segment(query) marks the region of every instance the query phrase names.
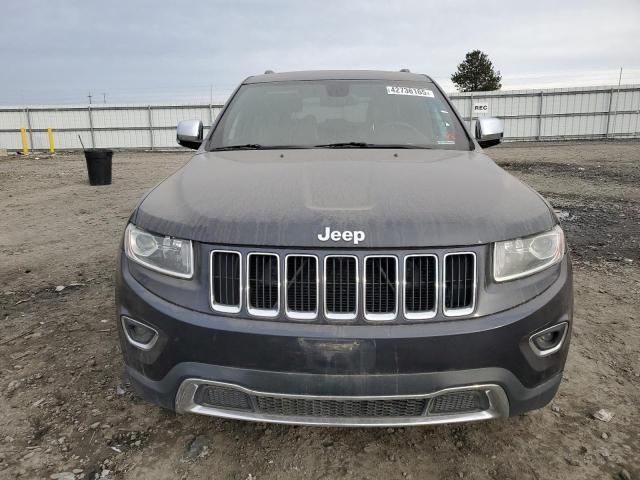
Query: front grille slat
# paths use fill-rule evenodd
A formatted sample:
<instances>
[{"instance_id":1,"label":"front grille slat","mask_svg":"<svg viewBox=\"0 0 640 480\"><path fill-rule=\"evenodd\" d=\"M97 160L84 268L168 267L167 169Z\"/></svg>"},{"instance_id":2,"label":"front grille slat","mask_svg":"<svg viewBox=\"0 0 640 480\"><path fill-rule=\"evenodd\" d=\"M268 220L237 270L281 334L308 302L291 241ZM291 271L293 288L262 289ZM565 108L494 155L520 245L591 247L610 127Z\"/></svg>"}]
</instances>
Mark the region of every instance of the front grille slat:
<instances>
[{"instance_id":1,"label":"front grille slat","mask_svg":"<svg viewBox=\"0 0 640 480\"><path fill-rule=\"evenodd\" d=\"M429 254L427 255L413 255L405 257L404 279L405 283L404 300L405 316L409 319L424 319L434 317L436 313L437 297L437 256Z\"/></svg>"},{"instance_id":2,"label":"front grille slat","mask_svg":"<svg viewBox=\"0 0 640 480\"><path fill-rule=\"evenodd\" d=\"M221 312L236 313L240 311L241 305L241 257L238 252L224 251L213 251L211 255L211 302L214 309Z\"/></svg>"},{"instance_id":3,"label":"front grille slat","mask_svg":"<svg viewBox=\"0 0 640 480\"><path fill-rule=\"evenodd\" d=\"M365 317L370 320L390 320L394 319L397 313L397 295L398 291L397 262L397 258L392 256L370 256L365 259Z\"/></svg>"},{"instance_id":4,"label":"front grille slat","mask_svg":"<svg viewBox=\"0 0 640 480\"><path fill-rule=\"evenodd\" d=\"M444 280L444 314L450 316L454 316L467 315L473 311L475 302L475 279L476 273L475 254L467 252L449 254L445 255Z\"/></svg>"},{"instance_id":5,"label":"front grille slat","mask_svg":"<svg viewBox=\"0 0 640 480\"><path fill-rule=\"evenodd\" d=\"M292 318L307 319L316 318L318 309L318 272L317 268L318 262L317 257L308 255L289 255L286 259L286 302L287 314Z\"/></svg>"},{"instance_id":6,"label":"front grille slat","mask_svg":"<svg viewBox=\"0 0 640 480\"><path fill-rule=\"evenodd\" d=\"M250 253L247 258L248 268L247 276L248 288L248 297L247 301L248 305L249 313L258 316L276 316L279 310L279 259L278 255L274 254Z\"/></svg>"},{"instance_id":7,"label":"front grille slat","mask_svg":"<svg viewBox=\"0 0 640 480\"><path fill-rule=\"evenodd\" d=\"M357 266L357 258L350 256L326 256L325 261L325 312L327 317L331 319L350 319L355 318L357 311L357 305L358 301L357 294L358 283Z\"/></svg>"}]
</instances>

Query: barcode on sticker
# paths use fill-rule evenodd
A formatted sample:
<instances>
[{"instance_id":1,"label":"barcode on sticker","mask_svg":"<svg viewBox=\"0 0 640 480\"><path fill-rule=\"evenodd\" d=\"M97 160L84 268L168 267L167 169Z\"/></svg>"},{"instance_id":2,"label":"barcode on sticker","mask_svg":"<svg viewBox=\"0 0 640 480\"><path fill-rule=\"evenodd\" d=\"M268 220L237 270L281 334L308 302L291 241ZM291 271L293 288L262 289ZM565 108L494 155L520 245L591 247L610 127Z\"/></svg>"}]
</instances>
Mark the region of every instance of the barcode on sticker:
<instances>
[{"instance_id":1,"label":"barcode on sticker","mask_svg":"<svg viewBox=\"0 0 640 480\"><path fill-rule=\"evenodd\" d=\"M406 87L396 86L386 86L387 94L400 95L418 96L425 97L434 98L434 94L431 90L423 88Z\"/></svg>"}]
</instances>

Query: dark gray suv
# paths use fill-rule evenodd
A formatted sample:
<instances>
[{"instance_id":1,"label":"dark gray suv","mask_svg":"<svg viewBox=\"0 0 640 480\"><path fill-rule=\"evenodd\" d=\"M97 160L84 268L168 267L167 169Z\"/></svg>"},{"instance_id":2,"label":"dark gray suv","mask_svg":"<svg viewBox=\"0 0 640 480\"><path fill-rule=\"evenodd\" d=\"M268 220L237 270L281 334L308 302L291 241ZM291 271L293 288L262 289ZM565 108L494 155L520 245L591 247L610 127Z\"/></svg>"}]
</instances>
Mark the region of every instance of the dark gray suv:
<instances>
[{"instance_id":1,"label":"dark gray suv","mask_svg":"<svg viewBox=\"0 0 640 480\"><path fill-rule=\"evenodd\" d=\"M439 86L424 74L371 71L320 71L265 74L248 78L235 91L205 137L201 121L180 122L177 142L198 151L186 165L149 192L131 215L119 256L116 289L117 318L128 377L139 395L170 410L268 422L362 426L428 424L480 420L515 415L547 405L557 391L567 355L572 321L572 272L564 236L551 207L539 194L498 167L481 149L501 142L502 121L491 118L478 119L474 139Z\"/></svg>"}]
</instances>

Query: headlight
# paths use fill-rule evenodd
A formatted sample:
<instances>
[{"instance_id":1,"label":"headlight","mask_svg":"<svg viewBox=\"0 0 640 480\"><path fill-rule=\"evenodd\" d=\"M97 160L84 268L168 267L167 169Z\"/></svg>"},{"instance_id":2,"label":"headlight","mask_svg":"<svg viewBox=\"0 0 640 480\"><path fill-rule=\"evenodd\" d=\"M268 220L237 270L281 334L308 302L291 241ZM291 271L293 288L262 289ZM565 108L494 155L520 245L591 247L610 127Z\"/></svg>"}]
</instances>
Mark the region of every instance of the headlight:
<instances>
[{"instance_id":1,"label":"headlight","mask_svg":"<svg viewBox=\"0 0 640 480\"><path fill-rule=\"evenodd\" d=\"M494 281L501 282L527 276L556 264L561 260L565 252L564 234L559 225L547 232L523 238L494 243L493 268Z\"/></svg>"},{"instance_id":2,"label":"headlight","mask_svg":"<svg viewBox=\"0 0 640 480\"><path fill-rule=\"evenodd\" d=\"M152 234L137 227L132 224L128 224L125 234L125 251L128 258L150 269L169 275L181 278L191 278L193 274L193 249L191 241Z\"/></svg>"}]
</instances>

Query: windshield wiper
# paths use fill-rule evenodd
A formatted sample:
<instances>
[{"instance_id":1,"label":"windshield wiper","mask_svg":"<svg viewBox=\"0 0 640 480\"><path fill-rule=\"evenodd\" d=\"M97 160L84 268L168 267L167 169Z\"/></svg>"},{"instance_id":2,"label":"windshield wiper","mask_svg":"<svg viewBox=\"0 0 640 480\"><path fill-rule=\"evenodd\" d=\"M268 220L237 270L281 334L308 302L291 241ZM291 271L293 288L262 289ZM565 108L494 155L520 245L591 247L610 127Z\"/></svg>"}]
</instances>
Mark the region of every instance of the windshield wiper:
<instances>
[{"instance_id":1,"label":"windshield wiper","mask_svg":"<svg viewBox=\"0 0 640 480\"><path fill-rule=\"evenodd\" d=\"M219 147L214 148L210 151L240 150L274 150L297 149L307 149L313 147L302 145L272 145L250 144L242 144L240 145L235 145Z\"/></svg>"},{"instance_id":2,"label":"windshield wiper","mask_svg":"<svg viewBox=\"0 0 640 480\"><path fill-rule=\"evenodd\" d=\"M354 141L350 142L341 142L325 144L314 145L314 148L372 148L376 146L376 145L364 142L359 142Z\"/></svg>"},{"instance_id":3,"label":"windshield wiper","mask_svg":"<svg viewBox=\"0 0 640 480\"><path fill-rule=\"evenodd\" d=\"M378 144L363 142L351 141L353 142L341 142L309 146L303 145L271 145L251 144L253 143L226 146L214 148L211 151L249 150L265 150L288 149L328 148L361 148L414 149L427 149L434 148L426 145L402 144Z\"/></svg>"},{"instance_id":4,"label":"windshield wiper","mask_svg":"<svg viewBox=\"0 0 640 480\"><path fill-rule=\"evenodd\" d=\"M432 147L428 146L409 144L377 144L362 142L357 142L342 142L326 144L314 145L314 148L387 148L391 149L395 148L402 149L431 149Z\"/></svg>"},{"instance_id":5,"label":"windshield wiper","mask_svg":"<svg viewBox=\"0 0 640 480\"><path fill-rule=\"evenodd\" d=\"M402 149L432 149L434 148L428 145L406 144L377 144L372 147L373 148L384 148L395 149L393 148Z\"/></svg>"},{"instance_id":6,"label":"windshield wiper","mask_svg":"<svg viewBox=\"0 0 640 480\"><path fill-rule=\"evenodd\" d=\"M215 151L234 150L247 150L260 149L264 148L262 145L258 144L242 144L240 145L234 145L214 148L213 150Z\"/></svg>"}]
</instances>

